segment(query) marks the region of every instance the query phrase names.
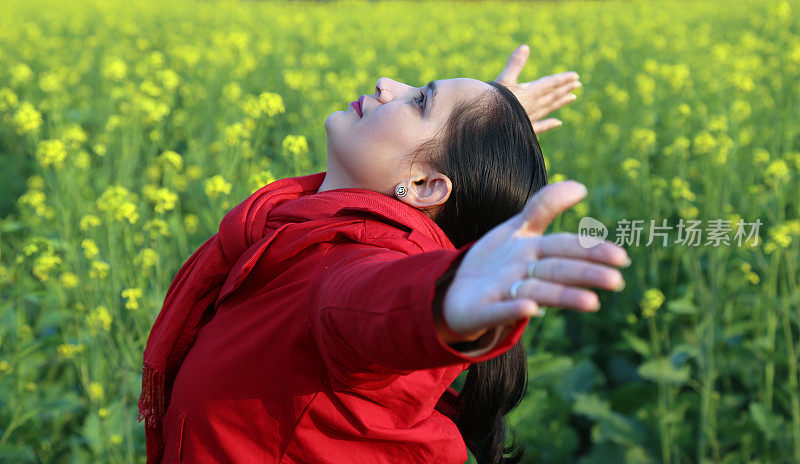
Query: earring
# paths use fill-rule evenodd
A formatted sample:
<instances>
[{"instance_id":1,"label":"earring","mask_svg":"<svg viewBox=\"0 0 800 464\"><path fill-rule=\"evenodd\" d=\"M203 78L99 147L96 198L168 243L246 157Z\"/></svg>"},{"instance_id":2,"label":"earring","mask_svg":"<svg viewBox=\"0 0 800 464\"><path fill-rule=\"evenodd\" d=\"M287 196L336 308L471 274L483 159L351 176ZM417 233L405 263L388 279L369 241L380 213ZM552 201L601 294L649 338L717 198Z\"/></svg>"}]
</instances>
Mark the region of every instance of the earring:
<instances>
[{"instance_id":1,"label":"earring","mask_svg":"<svg viewBox=\"0 0 800 464\"><path fill-rule=\"evenodd\" d=\"M407 189L405 186L401 185L396 188L396 195L399 197L404 197L407 193Z\"/></svg>"}]
</instances>

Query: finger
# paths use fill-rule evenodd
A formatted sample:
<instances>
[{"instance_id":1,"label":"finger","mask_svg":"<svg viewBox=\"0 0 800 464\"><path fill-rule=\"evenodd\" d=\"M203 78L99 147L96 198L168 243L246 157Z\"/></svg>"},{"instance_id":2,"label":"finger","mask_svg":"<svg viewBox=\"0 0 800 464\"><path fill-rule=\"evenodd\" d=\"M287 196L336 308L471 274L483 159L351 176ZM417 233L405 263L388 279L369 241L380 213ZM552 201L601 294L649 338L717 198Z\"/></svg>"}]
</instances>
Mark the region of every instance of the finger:
<instances>
[{"instance_id":1,"label":"finger","mask_svg":"<svg viewBox=\"0 0 800 464\"><path fill-rule=\"evenodd\" d=\"M531 83L537 92L547 92L558 87L578 81L579 75L573 71L551 75L540 78Z\"/></svg>"},{"instance_id":2,"label":"finger","mask_svg":"<svg viewBox=\"0 0 800 464\"><path fill-rule=\"evenodd\" d=\"M577 259L558 257L548 257L536 261L533 277L550 282L572 286L598 288L608 290L622 291L625 284L621 272L612 267Z\"/></svg>"},{"instance_id":3,"label":"finger","mask_svg":"<svg viewBox=\"0 0 800 464\"><path fill-rule=\"evenodd\" d=\"M550 184L537 191L526 204L521 213L522 223L519 228L525 232L531 232L537 234L543 234L546 229L556 216L582 200L587 194L587 188L575 180L567 180L561 182Z\"/></svg>"},{"instance_id":4,"label":"finger","mask_svg":"<svg viewBox=\"0 0 800 464\"><path fill-rule=\"evenodd\" d=\"M541 93L535 105L538 110L543 113L542 116L553 110L553 104L555 103L567 95L571 95L574 97L570 92L582 86L582 84L578 81L573 81L552 89L545 93Z\"/></svg>"},{"instance_id":5,"label":"finger","mask_svg":"<svg viewBox=\"0 0 800 464\"><path fill-rule=\"evenodd\" d=\"M501 72L495 80L497 82L503 83L505 85L516 85L518 77L525 65L529 56L530 48L525 44L520 44L511 54L504 69Z\"/></svg>"},{"instance_id":6,"label":"finger","mask_svg":"<svg viewBox=\"0 0 800 464\"><path fill-rule=\"evenodd\" d=\"M561 97L550 105L548 108L547 113L549 113L558 109L576 100L577 96L574 94L570 93Z\"/></svg>"},{"instance_id":7,"label":"finger","mask_svg":"<svg viewBox=\"0 0 800 464\"><path fill-rule=\"evenodd\" d=\"M554 234L549 234L536 239L536 255L541 259L548 257L562 257L578 259L619 267L627 267L630 263L630 259L625 249L609 241L603 241L590 247L583 246L578 235L573 233L562 232Z\"/></svg>"},{"instance_id":8,"label":"finger","mask_svg":"<svg viewBox=\"0 0 800 464\"><path fill-rule=\"evenodd\" d=\"M473 321L464 330L458 331L465 333L475 332L481 328L512 324L522 318L535 317L544 315L543 309L539 307L536 301L529 298L520 297L513 300L505 300L491 304L485 307L485 311Z\"/></svg>"},{"instance_id":9,"label":"finger","mask_svg":"<svg viewBox=\"0 0 800 464\"><path fill-rule=\"evenodd\" d=\"M542 133L560 126L563 125L562 121L555 118L549 118L544 120L534 122L532 126L533 126L534 133L538 135Z\"/></svg>"},{"instance_id":10,"label":"finger","mask_svg":"<svg viewBox=\"0 0 800 464\"><path fill-rule=\"evenodd\" d=\"M567 286L534 278L535 279L526 279L519 285L516 293L518 297L533 299L539 306L548 306L568 308L584 311L589 311L593 312L599 310L599 298L595 292L577 287Z\"/></svg>"}]
</instances>

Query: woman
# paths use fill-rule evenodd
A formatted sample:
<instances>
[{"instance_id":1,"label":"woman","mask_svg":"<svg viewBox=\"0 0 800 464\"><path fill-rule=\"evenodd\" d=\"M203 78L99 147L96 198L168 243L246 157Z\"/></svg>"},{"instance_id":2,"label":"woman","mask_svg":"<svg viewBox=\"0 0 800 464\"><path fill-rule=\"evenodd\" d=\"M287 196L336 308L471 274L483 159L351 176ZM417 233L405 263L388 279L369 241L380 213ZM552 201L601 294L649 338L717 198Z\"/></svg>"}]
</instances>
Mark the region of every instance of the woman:
<instances>
[{"instance_id":1,"label":"woman","mask_svg":"<svg viewBox=\"0 0 800 464\"><path fill-rule=\"evenodd\" d=\"M505 85L463 78L438 80L422 89L381 77L373 94L326 118L328 171L274 182L256 192L224 216L219 230L179 269L148 339L140 411L146 422L148 462L389 463L464 463L468 446L480 463L518 462L520 455L504 458L505 415L521 401L527 383L525 353L520 338L530 317L539 314L538 304L590 311L598 310L597 294L581 287L618 289L624 281L616 267L626 264L626 251L608 242L582 249L574 234L542 235L553 218L585 197L585 189L574 180L548 186L541 152L528 113L539 113L572 100L567 94L576 86L574 78L540 94L527 110ZM528 51L518 47L500 77L513 89ZM465 369L470 369L461 394L448 386Z\"/></svg>"}]
</instances>

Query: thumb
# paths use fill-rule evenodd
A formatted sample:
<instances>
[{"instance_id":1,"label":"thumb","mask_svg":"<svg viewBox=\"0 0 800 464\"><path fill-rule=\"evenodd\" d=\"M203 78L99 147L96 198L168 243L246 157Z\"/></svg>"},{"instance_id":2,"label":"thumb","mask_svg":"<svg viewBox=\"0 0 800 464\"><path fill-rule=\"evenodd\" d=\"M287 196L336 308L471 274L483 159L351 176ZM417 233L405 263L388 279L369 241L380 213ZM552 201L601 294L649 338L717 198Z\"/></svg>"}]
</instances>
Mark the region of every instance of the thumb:
<instances>
[{"instance_id":1,"label":"thumb","mask_svg":"<svg viewBox=\"0 0 800 464\"><path fill-rule=\"evenodd\" d=\"M526 231L542 235L555 217L581 201L587 195L587 188L582 184L573 180L566 180L561 182L550 184L537 191L524 207L521 214L523 222L520 228Z\"/></svg>"},{"instance_id":2,"label":"thumb","mask_svg":"<svg viewBox=\"0 0 800 464\"><path fill-rule=\"evenodd\" d=\"M530 49L527 44L522 44L515 49L510 56L505 67L496 80L497 82L504 83L504 85L517 85L517 80L529 57Z\"/></svg>"}]
</instances>

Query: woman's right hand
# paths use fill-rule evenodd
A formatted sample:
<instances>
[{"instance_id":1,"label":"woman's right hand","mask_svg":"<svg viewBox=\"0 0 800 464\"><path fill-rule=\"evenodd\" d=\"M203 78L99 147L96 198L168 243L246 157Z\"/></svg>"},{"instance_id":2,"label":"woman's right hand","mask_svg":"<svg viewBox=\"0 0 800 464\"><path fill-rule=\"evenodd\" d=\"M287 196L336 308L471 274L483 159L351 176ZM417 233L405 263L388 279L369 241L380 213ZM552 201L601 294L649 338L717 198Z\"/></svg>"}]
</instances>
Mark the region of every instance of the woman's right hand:
<instances>
[{"instance_id":1,"label":"woman's right hand","mask_svg":"<svg viewBox=\"0 0 800 464\"><path fill-rule=\"evenodd\" d=\"M535 316L541 311L539 305L569 308L585 312L599 310L599 299L595 292L581 287L621 290L625 285L620 271L610 266L626 267L630 262L626 250L606 240L590 248L583 247L574 233L542 234L556 216L581 201L586 195L586 187L575 181L569 180L544 186L531 198L520 213L492 229L472 245L463 258L444 297L442 312L444 321L450 330L464 336L464 340L473 340L492 327L511 324L521 318ZM524 279L518 287L516 299L511 301L509 291L513 283ZM533 278L527 278L527 271L531 261L537 261Z\"/></svg>"}]
</instances>

